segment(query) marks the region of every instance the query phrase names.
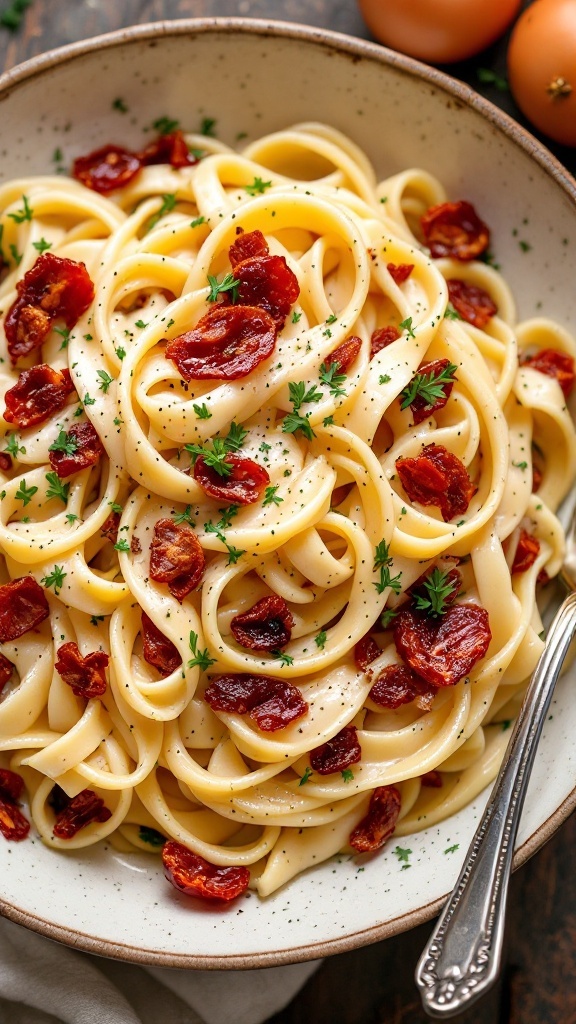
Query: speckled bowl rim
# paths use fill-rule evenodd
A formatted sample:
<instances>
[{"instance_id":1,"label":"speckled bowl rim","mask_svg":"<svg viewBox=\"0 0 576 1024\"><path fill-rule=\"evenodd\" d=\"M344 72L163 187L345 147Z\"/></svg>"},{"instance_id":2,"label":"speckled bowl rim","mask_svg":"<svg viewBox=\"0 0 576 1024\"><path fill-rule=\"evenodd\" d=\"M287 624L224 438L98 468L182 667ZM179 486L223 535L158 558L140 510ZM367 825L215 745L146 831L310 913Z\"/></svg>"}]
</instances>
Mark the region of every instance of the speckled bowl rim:
<instances>
[{"instance_id":1,"label":"speckled bowl rim","mask_svg":"<svg viewBox=\"0 0 576 1024\"><path fill-rule=\"evenodd\" d=\"M169 20L132 26L63 46L32 58L0 75L0 104L17 86L31 81L51 68L66 64L96 50L110 49L135 40L144 41L165 37L231 31L254 36L289 38L315 44L348 56L354 61L366 59L387 65L430 84L478 112L544 169L576 205L576 181L556 157L542 144L508 115L469 87L439 70L378 44L330 30L287 22L235 17L214 17ZM0 896L0 915L47 937L83 951L141 965L171 968L211 970L257 969L311 960L340 953L397 935L430 920L438 913L449 893L442 897L381 924L330 940L282 950L214 957L195 954L175 954L99 939L79 930L61 926L6 902ZM519 868L549 840L576 807L576 786L563 802L515 852L514 869Z\"/></svg>"}]
</instances>

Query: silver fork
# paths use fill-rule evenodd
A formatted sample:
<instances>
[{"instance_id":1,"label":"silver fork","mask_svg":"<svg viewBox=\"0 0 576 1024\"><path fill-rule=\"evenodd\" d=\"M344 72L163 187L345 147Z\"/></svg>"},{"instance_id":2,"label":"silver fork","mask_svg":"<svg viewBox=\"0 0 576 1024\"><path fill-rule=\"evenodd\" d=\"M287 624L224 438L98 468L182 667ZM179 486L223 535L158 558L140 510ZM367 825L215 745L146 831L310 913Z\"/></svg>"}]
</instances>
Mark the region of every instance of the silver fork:
<instances>
[{"instance_id":1,"label":"silver fork","mask_svg":"<svg viewBox=\"0 0 576 1024\"><path fill-rule=\"evenodd\" d=\"M425 1011L432 1017L449 1018L461 1012L483 995L496 979L500 969L507 894L518 825L537 747L557 679L576 628L576 511L567 533L566 555L561 575L570 592L561 605L549 629L545 648L535 669L485 812L470 846L459 877L418 963L416 978Z\"/></svg>"}]
</instances>

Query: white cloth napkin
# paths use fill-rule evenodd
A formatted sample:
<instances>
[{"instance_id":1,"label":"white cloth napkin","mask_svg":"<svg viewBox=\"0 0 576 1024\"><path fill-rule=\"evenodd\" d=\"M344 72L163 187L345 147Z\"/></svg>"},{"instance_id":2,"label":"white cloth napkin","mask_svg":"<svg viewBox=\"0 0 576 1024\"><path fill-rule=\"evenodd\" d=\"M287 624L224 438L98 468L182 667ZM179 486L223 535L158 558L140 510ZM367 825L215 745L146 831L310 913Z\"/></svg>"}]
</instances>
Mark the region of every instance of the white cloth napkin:
<instances>
[{"instance_id":1,"label":"white cloth napkin","mask_svg":"<svg viewBox=\"0 0 576 1024\"><path fill-rule=\"evenodd\" d=\"M260 970L242 971L190 971L140 967L86 954L52 941L5 920L0 920L0 1021L4 1024L175 1024L259 1024L287 1005L322 961Z\"/></svg>"}]
</instances>

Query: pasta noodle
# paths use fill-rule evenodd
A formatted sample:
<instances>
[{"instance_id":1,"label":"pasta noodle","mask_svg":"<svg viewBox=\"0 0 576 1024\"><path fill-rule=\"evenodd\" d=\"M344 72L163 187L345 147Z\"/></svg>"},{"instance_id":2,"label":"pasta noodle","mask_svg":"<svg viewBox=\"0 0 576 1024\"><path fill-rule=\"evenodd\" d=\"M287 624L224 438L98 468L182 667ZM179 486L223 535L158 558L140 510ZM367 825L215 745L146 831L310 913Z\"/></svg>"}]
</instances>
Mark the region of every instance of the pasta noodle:
<instances>
[{"instance_id":1,"label":"pasta noodle","mask_svg":"<svg viewBox=\"0 0 576 1024\"><path fill-rule=\"evenodd\" d=\"M124 150L76 164L76 177L30 177L0 185L4 276L0 288L4 348L0 379L5 408L0 529L1 749L5 767L25 779L33 823L45 843L58 849L79 849L104 839L123 850L149 850L168 838L217 868L249 868L251 886L265 897L302 871L342 850L375 849L393 829L398 837L436 823L471 801L495 775L528 678L543 647L537 592L562 564L564 537L555 512L576 474L576 434L565 402L576 345L566 329L544 317L517 323L513 295L492 262L436 250L428 210L440 210L440 235L458 243L473 214L425 170L411 169L379 182L366 156L338 131L320 124L301 124L252 142L240 153L205 135L173 134L131 170ZM41 419L25 425L37 398L26 372L39 365L43 374ZM18 615L40 589L40 617L18 634ZM89 279L71 288L69 262L84 265ZM14 801L0 777L0 806L14 811ZM26 412L10 413L21 388ZM96 174L118 176L98 190Z\"/></svg>"}]
</instances>

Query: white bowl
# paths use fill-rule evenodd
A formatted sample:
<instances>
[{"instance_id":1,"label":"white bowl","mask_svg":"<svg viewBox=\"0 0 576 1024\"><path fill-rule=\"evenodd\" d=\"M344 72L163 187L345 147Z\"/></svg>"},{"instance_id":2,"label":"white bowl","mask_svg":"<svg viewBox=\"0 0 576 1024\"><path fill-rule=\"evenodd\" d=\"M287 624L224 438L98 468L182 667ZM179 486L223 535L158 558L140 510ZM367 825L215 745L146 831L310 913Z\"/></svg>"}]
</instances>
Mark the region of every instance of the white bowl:
<instances>
[{"instance_id":1,"label":"white bowl","mask_svg":"<svg viewBox=\"0 0 576 1024\"><path fill-rule=\"evenodd\" d=\"M348 134L367 152L382 177L416 164L438 176L452 197L472 200L493 229L493 246L518 302L520 315L547 314L568 326L576 324L576 293L571 255L576 247L576 189L573 180L545 149L491 104L441 73L372 44L328 32L291 25L227 19L143 25L43 55L4 75L0 81L3 139L1 161L2 179L52 170L54 149L60 149L67 166L76 155L112 141L139 148L147 125L166 114L194 131L204 116L216 118L219 138L233 145L239 131L251 138L303 120L323 120ZM264 901L253 896L226 910L188 904L166 886L149 856L120 856L106 847L68 855L49 851L37 839L14 847L0 842L1 912L10 919L81 949L146 964L202 968L258 967L303 960L341 951L400 932L432 916L452 886L487 793L455 817L402 841L413 850L411 871L403 871L394 854L386 850L361 872L354 861L342 856L304 874ZM561 682L542 741L522 823L515 863L523 862L552 834L576 803L575 706L568 677ZM520 251L519 238L531 244L530 251ZM121 97L128 113L113 105ZM459 853L444 853L458 843Z\"/></svg>"}]
</instances>

